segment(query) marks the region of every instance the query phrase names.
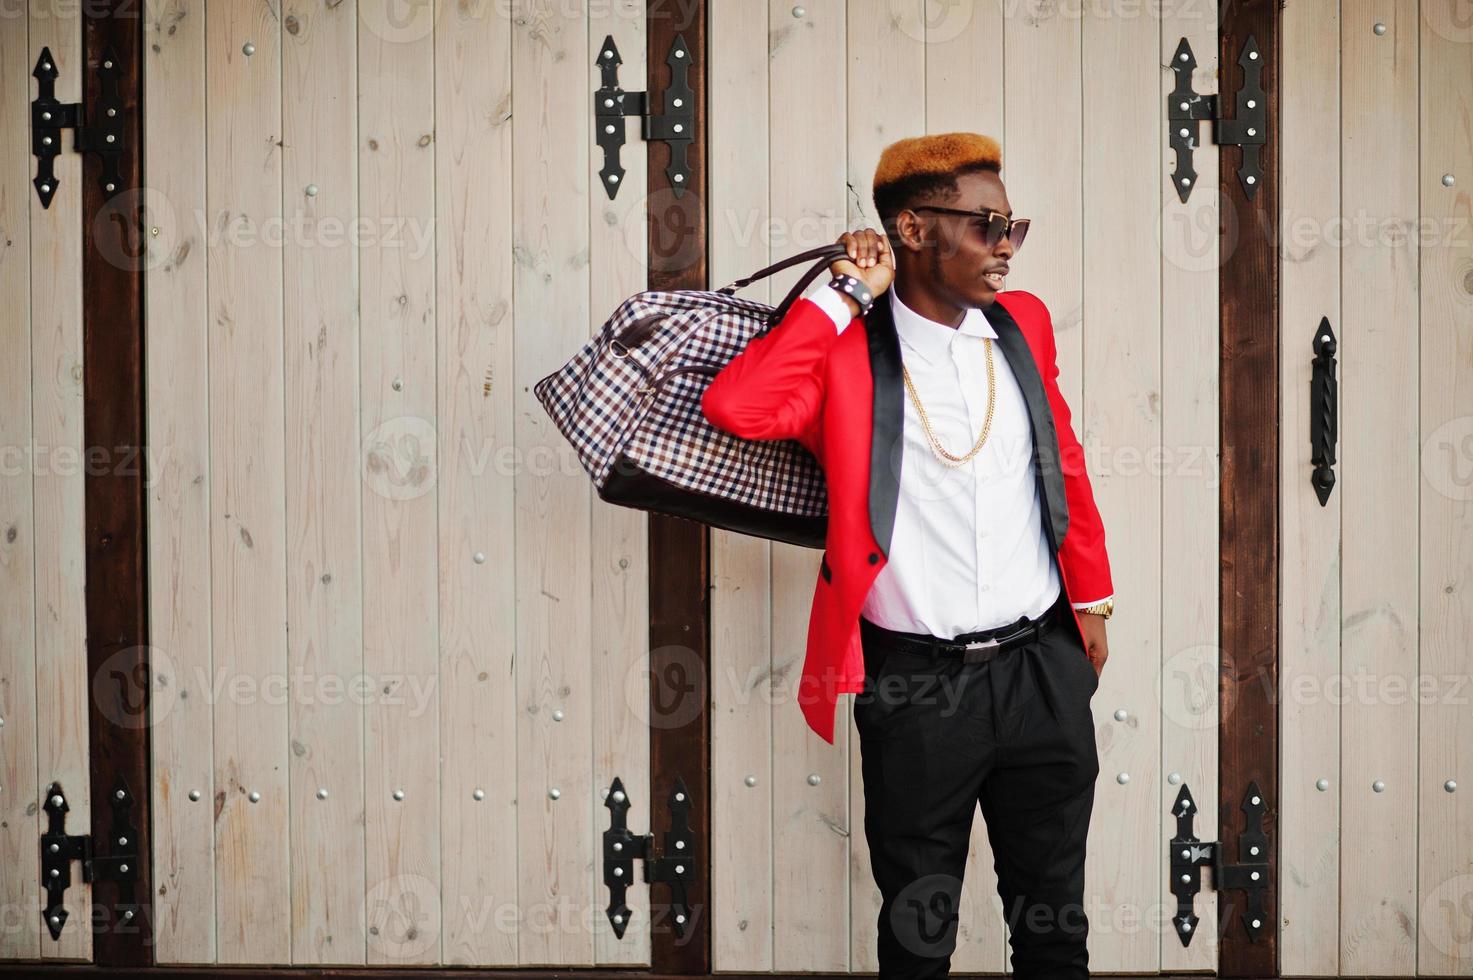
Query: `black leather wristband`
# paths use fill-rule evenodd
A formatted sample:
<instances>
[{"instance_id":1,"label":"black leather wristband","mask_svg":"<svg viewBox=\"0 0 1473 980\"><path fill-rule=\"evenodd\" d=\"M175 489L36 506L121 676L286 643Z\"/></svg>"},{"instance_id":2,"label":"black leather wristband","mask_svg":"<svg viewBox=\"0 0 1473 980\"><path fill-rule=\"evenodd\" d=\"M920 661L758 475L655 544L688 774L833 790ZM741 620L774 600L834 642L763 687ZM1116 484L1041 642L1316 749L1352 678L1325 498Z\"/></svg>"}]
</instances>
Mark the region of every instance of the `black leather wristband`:
<instances>
[{"instance_id":1,"label":"black leather wristband","mask_svg":"<svg viewBox=\"0 0 1473 980\"><path fill-rule=\"evenodd\" d=\"M866 315L873 305L874 299L868 286L860 279L852 275L840 273L835 275L828 285L846 295L851 296L860 307L860 316Z\"/></svg>"}]
</instances>

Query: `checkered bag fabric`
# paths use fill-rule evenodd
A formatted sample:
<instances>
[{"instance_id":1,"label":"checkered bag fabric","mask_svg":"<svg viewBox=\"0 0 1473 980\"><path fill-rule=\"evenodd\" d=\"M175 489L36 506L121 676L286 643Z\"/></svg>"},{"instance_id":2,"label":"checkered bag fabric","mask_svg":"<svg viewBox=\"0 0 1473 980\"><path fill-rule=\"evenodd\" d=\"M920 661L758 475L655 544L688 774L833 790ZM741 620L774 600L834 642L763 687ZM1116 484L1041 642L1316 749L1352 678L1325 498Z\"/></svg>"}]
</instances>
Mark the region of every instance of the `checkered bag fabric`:
<instances>
[{"instance_id":1,"label":"checkered bag fabric","mask_svg":"<svg viewBox=\"0 0 1473 980\"><path fill-rule=\"evenodd\" d=\"M599 331L562 368L537 381L533 391L554 423L574 449L602 499L616 504L683 517L746 534L822 549L827 523L827 490L823 470L808 449L794 440L745 440L712 426L701 410L701 398L711 379L754 338L778 325L804 288L846 250L837 242L793 256L718 290L641 291L623 301ZM736 290L785 267L817 258L778 308L734 295Z\"/></svg>"}]
</instances>

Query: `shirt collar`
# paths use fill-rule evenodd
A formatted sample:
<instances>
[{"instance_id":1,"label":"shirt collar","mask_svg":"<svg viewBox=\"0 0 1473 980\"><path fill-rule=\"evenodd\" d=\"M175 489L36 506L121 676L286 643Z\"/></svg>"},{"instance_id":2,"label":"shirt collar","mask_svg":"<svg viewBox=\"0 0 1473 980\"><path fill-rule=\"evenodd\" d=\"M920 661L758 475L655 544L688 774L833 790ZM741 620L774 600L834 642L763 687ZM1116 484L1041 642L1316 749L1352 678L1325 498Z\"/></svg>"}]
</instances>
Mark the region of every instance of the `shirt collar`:
<instances>
[{"instance_id":1,"label":"shirt collar","mask_svg":"<svg viewBox=\"0 0 1473 980\"><path fill-rule=\"evenodd\" d=\"M892 316L900 339L927 362L931 363L947 355L950 345L959 334L980 338L997 338L997 334L980 307L968 307L960 326L953 328L923 316L911 309L899 299L897 290L892 286L888 291L891 303Z\"/></svg>"}]
</instances>

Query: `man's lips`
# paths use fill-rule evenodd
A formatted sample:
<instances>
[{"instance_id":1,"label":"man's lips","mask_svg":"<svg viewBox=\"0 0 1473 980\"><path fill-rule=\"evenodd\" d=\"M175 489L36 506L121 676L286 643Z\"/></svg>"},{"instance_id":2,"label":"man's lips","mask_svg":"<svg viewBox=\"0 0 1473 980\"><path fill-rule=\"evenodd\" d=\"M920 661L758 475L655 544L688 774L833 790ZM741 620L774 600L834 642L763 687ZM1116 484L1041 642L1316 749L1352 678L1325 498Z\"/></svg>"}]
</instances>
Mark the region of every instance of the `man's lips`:
<instances>
[{"instance_id":1,"label":"man's lips","mask_svg":"<svg viewBox=\"0 0 1473 980\"><path fill-rule=\"evenodd\" d=\"M1004 278L1008 270L1005 268L1000 270L995 270L984 273L983 278L994 290L1000 290L1003 284Z\"/></svg>"}]
</instances>

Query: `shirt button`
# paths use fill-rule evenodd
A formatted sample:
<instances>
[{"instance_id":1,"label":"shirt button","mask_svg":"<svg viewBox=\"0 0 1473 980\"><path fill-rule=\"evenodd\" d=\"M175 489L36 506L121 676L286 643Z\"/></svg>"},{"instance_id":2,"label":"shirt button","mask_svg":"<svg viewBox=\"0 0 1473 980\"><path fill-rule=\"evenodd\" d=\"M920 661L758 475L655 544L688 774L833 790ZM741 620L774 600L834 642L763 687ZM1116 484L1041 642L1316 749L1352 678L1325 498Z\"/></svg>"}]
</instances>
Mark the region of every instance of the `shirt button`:
<instances>
[{"instance_id":1,"label":"shirt button","mask_svg":"<svg viewBox=\"0 0 1473 980\"><path fill-rule=\"evenodd\" d=\"M981 584L979 590L980 591L985 592L990 590L990 584Z\"/></svg>"},{"instance_id":2,"label":"shirt button","mask_svg":"<svg viewBox=\"0 0 1473 980\"><path fill-rule=\"evenodd\" d=\"M876 552L871 552L868 556L868 560L870 564L875 564L879 561L879 556Z\"/></svg>"}]
</instances>

